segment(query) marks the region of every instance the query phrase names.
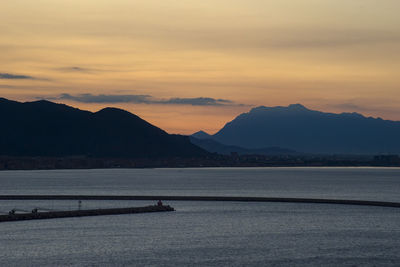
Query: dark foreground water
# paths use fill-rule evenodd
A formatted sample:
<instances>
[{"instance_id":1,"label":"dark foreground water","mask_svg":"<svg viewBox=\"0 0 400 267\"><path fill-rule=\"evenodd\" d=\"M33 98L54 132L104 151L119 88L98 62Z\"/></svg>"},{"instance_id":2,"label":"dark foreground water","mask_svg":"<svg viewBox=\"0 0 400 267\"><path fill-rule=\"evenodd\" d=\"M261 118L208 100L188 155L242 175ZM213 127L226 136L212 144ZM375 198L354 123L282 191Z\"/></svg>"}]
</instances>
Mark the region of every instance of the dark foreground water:
<instances>
[{"instance_id":1,"label":"dark foreground water","mask_svg":"<svg viewBox=\"0 0 400 267\"><path fill-rule=\"evenodd\" d=\"M0 266L112 266L267 266L400 266L400 209L390 208L318 204L211 202L171 202L178 211L169 213L143 214L59 219L36 221L0 223ZM216 169L93 170L0 172L0 194L107 194L220 195L282 197L315 197L394 201L400 201L400 169L356 168L273 168L235 169ZM15 208L30 210L34 207L54 209L77 209L77 201L0 201L0 212ZM153 204L145 201L84 201L81 208L136 206Z\"/></svg>"}]
</instances>

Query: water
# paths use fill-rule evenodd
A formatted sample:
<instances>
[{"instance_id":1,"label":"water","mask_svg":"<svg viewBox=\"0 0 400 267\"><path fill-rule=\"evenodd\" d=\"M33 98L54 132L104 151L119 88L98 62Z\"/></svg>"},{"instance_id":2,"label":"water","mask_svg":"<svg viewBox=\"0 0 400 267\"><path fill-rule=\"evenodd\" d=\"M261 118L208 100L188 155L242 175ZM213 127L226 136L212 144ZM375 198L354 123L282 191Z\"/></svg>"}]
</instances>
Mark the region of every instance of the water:
<instances>
[{"instance_id":1,"label":"water","mask_svg":"<svg viewBox=\"0 0 400 267\"><path fill-rule=\"evenodd\" d=\"M2 266L92 266L96 265L141 266L266 266L400 266L400 209L390 208L316 204L264 203L214 202L188 202L170 201L177 211L169 213L142 214L59 219L36 221L9 222L0 224L0 257ZM400 169L378 168L224 168L220 169L170 169L26 171L0 172L0 194L74 194L207 195L263 196L272 197L315 197L394 201L400 201ZM77 209L77 201L0 201L0 210L6 211L14 207L29 209L36 206L58 209ZM147 201L83 201L83 208L134 206L153 204Z\"/></svg>"},{"instance_id":2,"label":"water","mask_svg":"<svg viewBox=\"0 0 400 267\"><path fill-rule=\"evenodd\" d=\"M213 195L251 196L336 198L374 200L400 201L400 169L392 168L206 168L202 169L120 169L86 170L27 171L0 172L0 194L103 194L132 195L136 194L147 195Z\"/></svg>"}]
</instances>

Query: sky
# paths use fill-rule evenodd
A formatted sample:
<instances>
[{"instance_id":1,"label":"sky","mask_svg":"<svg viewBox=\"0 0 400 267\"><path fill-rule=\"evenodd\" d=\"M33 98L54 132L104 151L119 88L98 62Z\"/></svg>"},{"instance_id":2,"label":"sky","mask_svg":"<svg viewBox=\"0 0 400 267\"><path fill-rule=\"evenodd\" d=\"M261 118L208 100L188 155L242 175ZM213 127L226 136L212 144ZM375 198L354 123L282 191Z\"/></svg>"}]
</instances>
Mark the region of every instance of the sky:
<instances>
[{"instance_id":1,"label":"sky","mask_svg":"<svg viewBox=\"0 0 400 267\"><path fill-rule=\"evenodd\" d=\"M258 106L283 106L299 102L309 108L329 112L358 112L368 116L400 121L400 0L153 0L4 0L0 5L0 97L21 101L45 99L93 111L109 106L126 109L170 133L190 134L202 129L213 134L239 114Z\"/></svg>"}]
</instances>

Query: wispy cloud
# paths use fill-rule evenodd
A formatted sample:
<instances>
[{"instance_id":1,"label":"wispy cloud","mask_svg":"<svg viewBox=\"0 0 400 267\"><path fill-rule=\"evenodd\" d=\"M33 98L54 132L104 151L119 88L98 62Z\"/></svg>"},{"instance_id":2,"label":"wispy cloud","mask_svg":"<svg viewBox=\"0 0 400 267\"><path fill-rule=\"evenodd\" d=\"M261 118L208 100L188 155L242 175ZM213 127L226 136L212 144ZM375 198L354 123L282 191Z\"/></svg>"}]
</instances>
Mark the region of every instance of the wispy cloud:
<instances>
[{"instance_id":1,"label":"wispy cloud","mask_svg":"<svg viewBox=\"0 0 400 267\"><path fill-rule=\"evenodd\" d=\"M64 93L53 99L64 100L70 100L78 102L87 103L124 103L147 104L176 105L208 106L233 106L242 105L230 100L224 99L218 99L207 97L185 98L180 98L158 99L150 95L134 95L136 94L123 95L103 94L95 95L87 93L88 94L81 94L73 95L66 93Z\"/></svg>"},{"instance_id":2,"label":"wispy cloud","mask_svg":"<svg viewBox=\"0 0 400 267\"><path fill-rule=\"evenodd\" d=\"M227 105L231 105L235 104L234 102L229 100L223 99L217 99L206 97L200 97L196 98L171 98L167 100L161 100L157 102L160 104L170 104L183 105L204 106L214 106Z\"/></svg>"},{"instance_id":3,"label":"wispy cloud","mask_svg":"<svg viewBox=\"0 0 400 267\"><path fill-rule=\"evenodd\" d=\"M337 109L348 112L370 113L377 114L394 114L398 113L398 108L396 104L393 104L388 101L386 101L387 105L384 106L373 103L366 102L364 101L366 103L347 102L336 104L328 104L327 107Z\"/></svg>"},{"instance_id":4,"label":"wispy cloud","mask_svg":"<svg viewBox=\"0 0 400 267\"><path fill-rule=\"evenodd\" d=\"M101 94L97 95L89 94L84 94L72 95L65 93L63 94L62 94L58 97L55 99L61 99L70 100L78 102L89 103L151 103L151 96L147 95L109 95Z\"/></svg>"},{"instance_id":5,"label":"wispy cloud","mask_svg":"<svg viewBox=\"0 0 400 267\"><path fill-rule=\"evenodd\" d=\"M362 106L359 105L354 103L348 102L347 103L333 104L330 105L331 107L338 108L342 109L347 110L361 111L370 110L370 108Z\"/></svg>"},{"instance_id":6,"label":"wispy cloud","mask_svg":"<svg viewBox=\"0 0 400 267\"><path fill-rule=\"evenodd\" d=\"M87 68L75 66L70 66L66 67L63 67L55 69L62 72L73 72L84 73L88 73L96 71L98 71L97 69Z\"/></svg>"},{"instance_id":7,"label":"wispy cloud","mask_svg":"<svg viewBox=\"0 0 400 267\"><path fill-rule=\"evenodd\" d=\"M37 78L30 76L26 75L22 75L6 73L0 73L0 79L18 79L16 80L25 79L29 79L33 80L37 79Z\"/></svg>"}]
</instances>

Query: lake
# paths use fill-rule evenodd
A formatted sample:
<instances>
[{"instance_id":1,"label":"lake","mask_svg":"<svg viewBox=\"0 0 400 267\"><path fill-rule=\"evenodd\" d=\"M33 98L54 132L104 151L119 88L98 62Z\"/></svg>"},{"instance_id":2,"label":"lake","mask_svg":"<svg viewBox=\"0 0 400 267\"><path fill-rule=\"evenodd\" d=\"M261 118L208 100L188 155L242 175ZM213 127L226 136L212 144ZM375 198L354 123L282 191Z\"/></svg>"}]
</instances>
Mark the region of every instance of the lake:
<instances>
[{"instance_id":1,"label":"lake","mask_svg":"<svg viewBox=\"0 0 400 267\"><path fill-rule=\"evenodd\" d=\"M400 265L400 209L395 208L318 204L214 202L169 201L177 212L58 219L35 221L8 222L0 224L0 255L2 266L91 266L95 265L140 266L244 266L396 266ZM173 195L296 197L395 201L400 202L400 169L392 168L191 168L185 169L115 169L91 170L12 171L0 172L0 194L16 194ZM0 201L0 212L6 212L11 209L29 210L35 207L51 209L74 209L78 207L77 201ZM123 207L155 204L150 201L83 201L82 208Z\"/></svg>"}]
</instances>

